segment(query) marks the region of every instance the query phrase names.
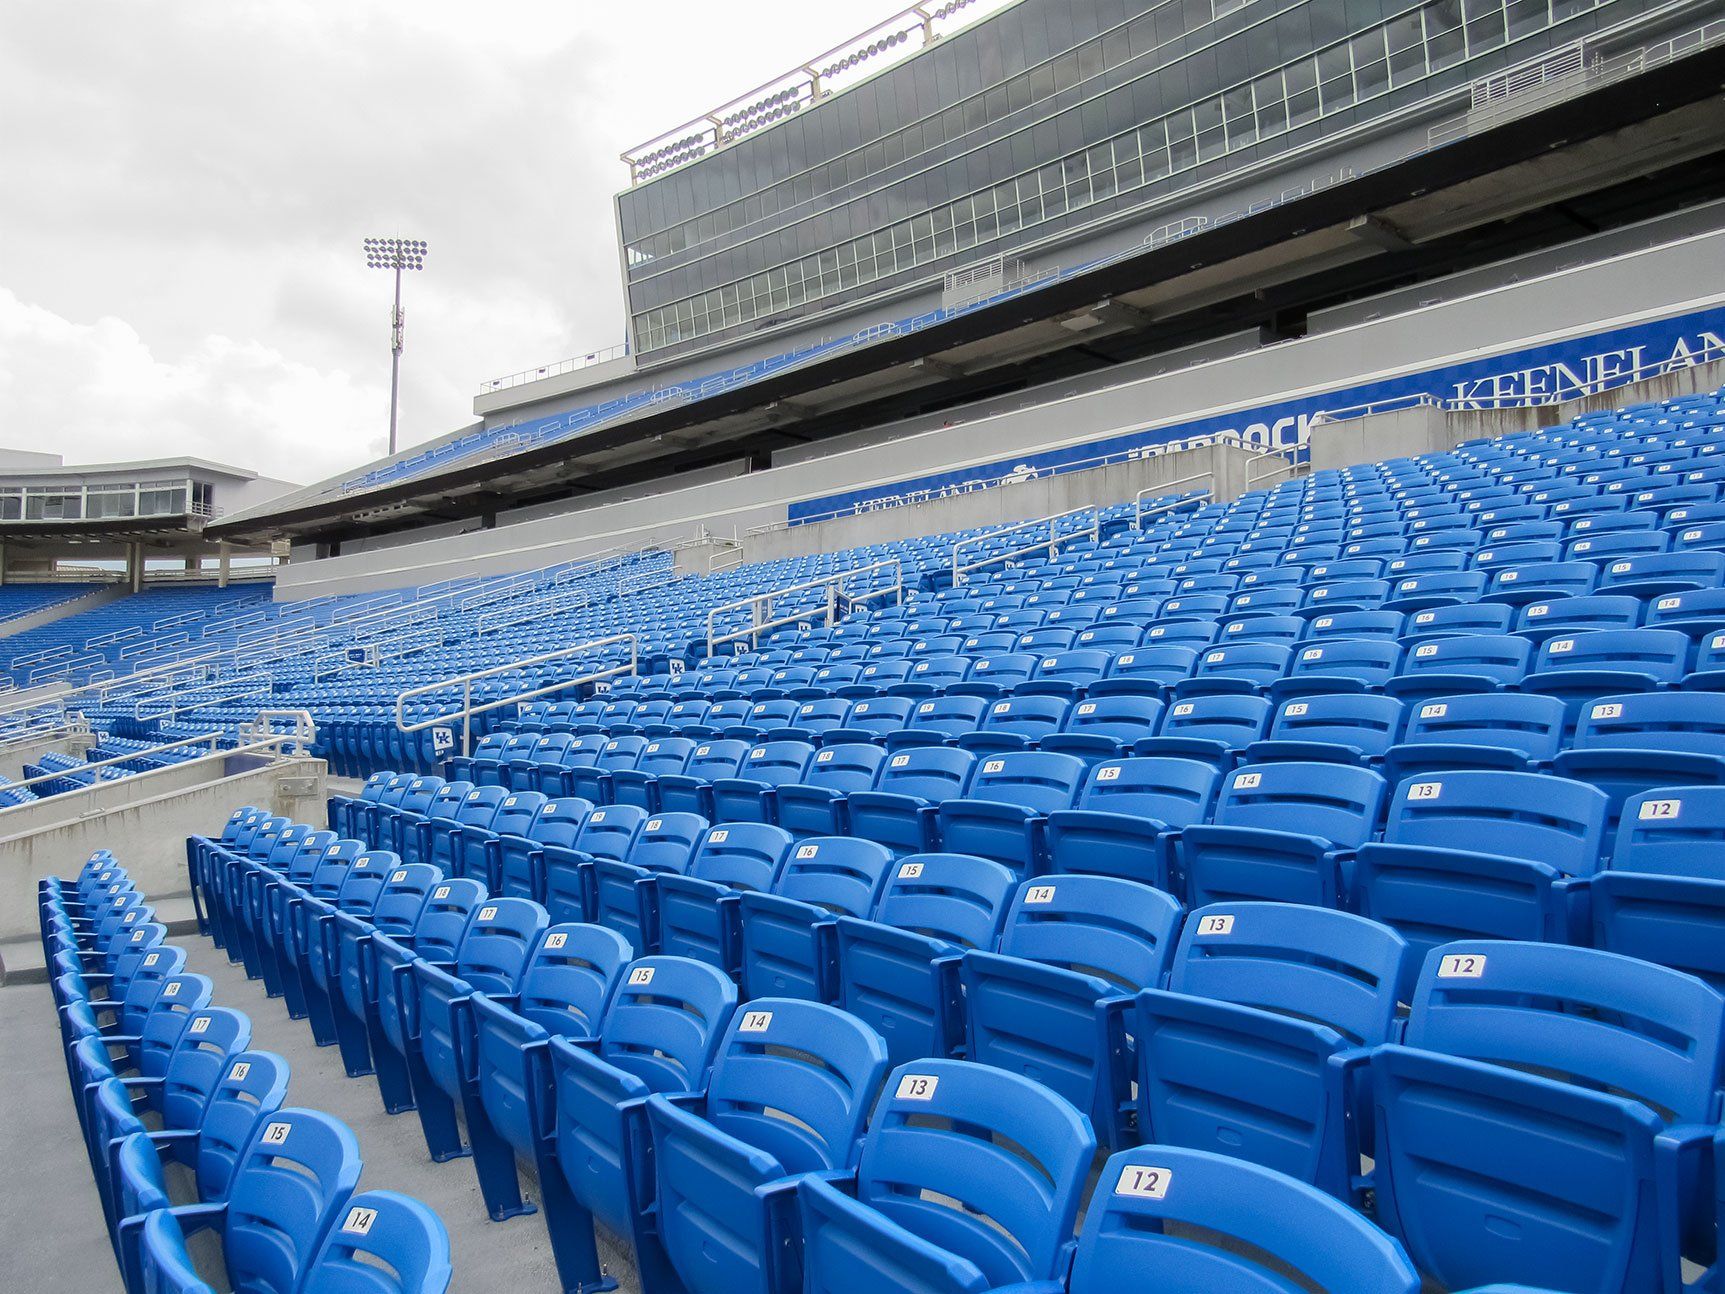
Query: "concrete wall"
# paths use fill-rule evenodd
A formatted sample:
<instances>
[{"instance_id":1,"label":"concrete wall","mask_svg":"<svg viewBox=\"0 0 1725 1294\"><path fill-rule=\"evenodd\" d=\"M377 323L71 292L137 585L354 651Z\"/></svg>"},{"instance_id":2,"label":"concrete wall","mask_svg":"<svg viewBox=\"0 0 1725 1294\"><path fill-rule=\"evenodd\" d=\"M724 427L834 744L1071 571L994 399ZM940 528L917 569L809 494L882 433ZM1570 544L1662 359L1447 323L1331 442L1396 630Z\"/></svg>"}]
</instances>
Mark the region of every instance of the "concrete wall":
<instances>
[{"instance_id":1,"label":"concrete wall","mask_svg":"<svg viewBox=\"0 0 1725 1294\"><path fill-rule=\"evenodd\" d=\"M1279 462L1232 444L1213 444L1144 459L1006 485L980 491L743 537L744 559L751 562L841 550L894 540L964 529L1008 525L1018 521L1054 515L1080 507L1133 502L1141 490L1176 491L1210 488L1218 501L1231 501L1253 485L1272 485L1284 475ZM1251 476L1254 470L1263 474L1262 481Z\"/></svg>"},{"instance_id":2,"label":"concrete wall","mask_svg":"<svg viewBox=\"0 0 1725 1294\"><path fill-rule=\"evenodd\" d=\"M1470 411L1449 411L1436 406L1423 405L1313 426L1309 435L1312 469L1327 470L1400 457L1451 451L1463 443L1563 424L1583 414L1717 390L1725 384L1725 361L1717 361L1676 371L1600 394L1554 405Z\"/></svg>"},{"instance_id":3,"label":"concrete wall","mask_svg":"<svg viewBox=\"0 0 1725 1294\"><path fill-rule=\"evenodd\" d=\"M267 807L274 813L319 824L325 819L325 766L322 760L297 759L262 765L238 756L232 775L188 787L168 769L106 784L107 788L128 788L133 793L120 803L98 798L99 811L84 817L82 804L68 815L77 797L70 797L53 821L38 811L53 806L53 801L8 811L0 818L0 885L0 944L30 936L37 926L35 891L38 880L50 875L72 875L96 850L109 848L152 902L187 894L185 841L188 836L218 834L234 810L245 805ZM16 824L13 814L27 815Z\"/></svg>"},{"instance_id":4,"label":"concrete wall","mask_svg":"<svg viewBox=\"0 0 1725 1294\"><path fill-rule=\"evenodd\" d=\"M95 742L95 736L85 733L38 740L0 747L0 775L16 780L24 779L23 766L28 763L37 763L43 755L51 752L81 757Z\"/></svg>"}]
</instances>

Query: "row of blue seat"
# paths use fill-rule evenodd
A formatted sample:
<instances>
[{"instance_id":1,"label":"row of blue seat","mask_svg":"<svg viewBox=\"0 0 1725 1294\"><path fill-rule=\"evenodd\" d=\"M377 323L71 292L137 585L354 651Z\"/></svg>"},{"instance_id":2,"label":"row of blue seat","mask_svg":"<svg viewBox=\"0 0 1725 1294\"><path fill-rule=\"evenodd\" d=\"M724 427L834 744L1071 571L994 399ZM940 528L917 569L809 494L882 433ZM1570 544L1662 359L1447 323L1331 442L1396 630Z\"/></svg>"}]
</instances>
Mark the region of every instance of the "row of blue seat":
<instances>
[{"instance_id":1,"label":"row of blue seat","mask_svg":"<svg viewBox=\"0 0 1725 1294\"><path fill-rule=\"evenodd\" d=\"M1215 1277L1281 1290L1264 1269L1286 1261L1309 1282L1318 1258L1231 1228L1269 1202L1286 1200L1331 1251L1365 1234L1381 1256L1396 1247L1287 1180L1228 1158L1289 1164L1352 1200L1375 1188L1381 1214L1429 1272L1452 1288L1481 1279L1545 1277L1561 1289L1678 1289L1678 1269L1646 1241L1651 1228L1677 1227L1687 1254L1712 1255L1712 1221L1698 1210L1718 1129L1725 998L1689 977L1609 953L1507 942L1453 944L1432 955L1413 984L1414 957L1393 931L1360 917L1248 902L1191 912L1132 882L1087 877L1021 884L983 859L915 858L897 865L913 927L942 927L961 909L959 871L991 870L1013 895L1005 921L1023 942L1014 952L964 951L966 1057L897 1061L878 1005L903 984L878 973L851 1012L733 982L713 965L668 951L642 957L613 928L554 919L532 900L494 897L425 863L400 865L388 856L323 878L331 927L357 926L372 1061L394 1110L417 1104L434 1158L461 1154L460 1110L488 1208L498 1221L522 1212L515 1162L533 1163L564 1281L591 1271L593 1219L635 1244L645 1290L854 1289L859 1278L904 1290L986 1290L1031 1279L1074 1290L1109 1289L1125 1268L1096 1263L1106 1234L1156 1245L1158 1230L1128 1216L1185 1172L1227 1174L1255 1200L1190 1221L1244 1240ZM1151 1132L1183 1142L1122 1148L1082 1087L1069 1103L1080 1052L1095 1070L1118 1034L1089 1038L1097 1014L1127 1012ZM222 840L194 843L233 874L268 873L279 886L331 848L300 823L276 831L240 813ZM794 960L789 896L745 895L767 901L767 978ZM1412 1268L1328 1269L1336 1291L1420 1288ZM246 886L220 881L211 926L233 941L267 909L226 903ZM1082 1235L1073 1235L1097 1133L1114 1146ZM1117 974L1132 941L1170 972L1123 994ZM1524 1231L1483 1249L1459 1240L1507 1208ZM866 920L841 921L885 953L917 932ZM1600 1209L1577 1246L1567 1198L1580 1189ZM1656 1188L1648 1152L1660 1138L1675 1172ZM1145 904L1162 905L1153 941L1132 939ZM1622 1284L1574 1284L1603 1261ZM1484 1179L1457 1201L1444 1173ZM1623 1171L1648 1184L1622 1197L1609 1185ZM1597 1128L1639 1128L1604 1150ZM834 893L819 867L824 840L802 863ZM1439 1100L1453 1109L1439 1130L1427 1129ZM1345 1153L1308 1148L1358 1134ZM1368 1176L1358 1172L1362 1146L1379 1161ZM1116 1263L1161 1261L1151 1248ZM975 966L999 963L998 985Z\"/></svg>"},{"instance_id":2,"label":"row of blue seat","mask_svg":"<svg viewBox=\"0 0 1725 1294\"><path fill-rule=\"evenodd\" d=\"M211 1294L212 1288L187 1253L186 1237L210 1229L221 1236L224 1287L277 1294L366 1289L383 1294L442 1294L450 1280L449 1240L438 1218L417 1201L390 1191L355 1192L362 1166L356 1141L344 1124L315 1110L285 1108L289 1065L274 1053L251 1049L251 1022L239 1011L211 1006L211 980L185 971L186 950L165 944L165 929L123 868L105 850L92 857L74 880L46 879L39 888L39 918L74 1100L124 1288L131 1294ZM166 1182L170 1164L190 1169L196 1193L192 1204L175 1205Z\"/></svg>"}]
</instances>

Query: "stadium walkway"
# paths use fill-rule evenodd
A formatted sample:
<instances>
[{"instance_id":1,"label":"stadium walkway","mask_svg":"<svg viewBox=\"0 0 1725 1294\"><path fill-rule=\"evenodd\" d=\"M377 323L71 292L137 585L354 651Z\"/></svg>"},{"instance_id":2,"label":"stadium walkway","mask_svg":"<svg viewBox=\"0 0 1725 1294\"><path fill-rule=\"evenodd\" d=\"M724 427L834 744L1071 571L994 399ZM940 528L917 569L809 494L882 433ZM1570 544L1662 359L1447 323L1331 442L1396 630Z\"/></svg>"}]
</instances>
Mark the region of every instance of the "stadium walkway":
<instances>
[{"instance_id":1,"label":"stadium walkway","mask_svg":"<svg viewBox=\"0 0 1725 1294\"><path fill-rule=\"evenodd\" d=\"M365 1166L360 1189L387 1188L410 1194L436 1211L449 1230L455 1276L451 1289L465 1294L554 1294L558 1287L545 1225L537 1214L495 1225L487 1218L471 1163L465 1159L437 1165L430 1160L416 1114L389 1116L384 1111L373 1079L348 1079L341 1065L338 1048L317 1048L305 1020L290 1020L282 999L268 999L261 982L251 980L206 938L191 932L174 940L188 950L187 970L211 976L215 1002L245 1011L253 1022L253 1047L281 1054L292 1067L288 1103L323 1110L345 1121L357 1135ZM624 1294L634 1294L636 1283L631 1259L601 1236L601 1255ZM524 1173L523 1190L529 1199L536 1195L536 1183Z\"/></svg>"}]
</instances>

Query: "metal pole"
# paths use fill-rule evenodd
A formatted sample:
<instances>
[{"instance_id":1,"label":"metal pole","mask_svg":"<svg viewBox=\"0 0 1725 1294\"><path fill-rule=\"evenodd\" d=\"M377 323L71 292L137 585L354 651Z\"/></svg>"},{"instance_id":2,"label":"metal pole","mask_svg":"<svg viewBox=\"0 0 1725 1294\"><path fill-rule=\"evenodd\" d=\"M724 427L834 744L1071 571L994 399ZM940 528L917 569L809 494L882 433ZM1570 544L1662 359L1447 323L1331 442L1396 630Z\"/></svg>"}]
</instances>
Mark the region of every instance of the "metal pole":
<instances>
[{"instance_id":1,"label":"metal pole","mask_svg":"<svg viewBox=\"0 0 1725 1294\"><path fill-rule=\"evenodd\" d=\"M464 681L463 736L462 754L464 758L471 756L470 740L472 709L471 705L472 697L472 680Z\"/></svg>"},{"instance_id":2,"label":"metal pole","mask_svg":"<svg viewBox=\"0 0 1725 1294\"><path fill-rule=\"evenodd\" d=\"M388 454L393 457L397 451L397 419L400 363L404 340L404 324L401 303L402 268L398 261L394 269L394 301L392 311L392 369L390 399Z\"/></svg>"}]
</instances>

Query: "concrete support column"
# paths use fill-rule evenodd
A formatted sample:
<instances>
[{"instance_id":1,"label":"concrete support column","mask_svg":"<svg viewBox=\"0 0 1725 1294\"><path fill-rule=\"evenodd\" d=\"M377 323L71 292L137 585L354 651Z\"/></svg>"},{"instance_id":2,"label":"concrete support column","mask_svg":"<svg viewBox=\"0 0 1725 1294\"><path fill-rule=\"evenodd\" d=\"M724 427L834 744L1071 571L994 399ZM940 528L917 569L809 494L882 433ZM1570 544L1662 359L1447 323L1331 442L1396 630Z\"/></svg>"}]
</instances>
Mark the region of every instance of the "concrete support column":
<instances>
[{"instance_id":1,"label":"concrete support column","mask_svg":"<svg viewBox=\"0 0 1725 1294\"><path fill-rule=\"evenodd\" d=\"M226 540L218 542L219 565L218 586L225 589L229 585L231 561L231 546Z\"/></svg>"},{"instance_id":2,"label":"concrete support column","mask_svg":"<svg viewBox=\"0 0 1725 1294\"><path fill-rule=\"evenodd\" d=\"M0 541L0 587L4 586L6 582L6 554L4 541Z\"/></svg>"},{"instance_id":3,"label":"concrete support column","mask_svg":"<svg viewBox=\"0 0 1725 1294\"><path fill-rule=\"evenodd\" d=\"M143 579L145 562L143 544L139 542L133 542L128 545L127 556L127 580L129 588L135 593L141 590Z\"/></svg>"}]
</instances>

